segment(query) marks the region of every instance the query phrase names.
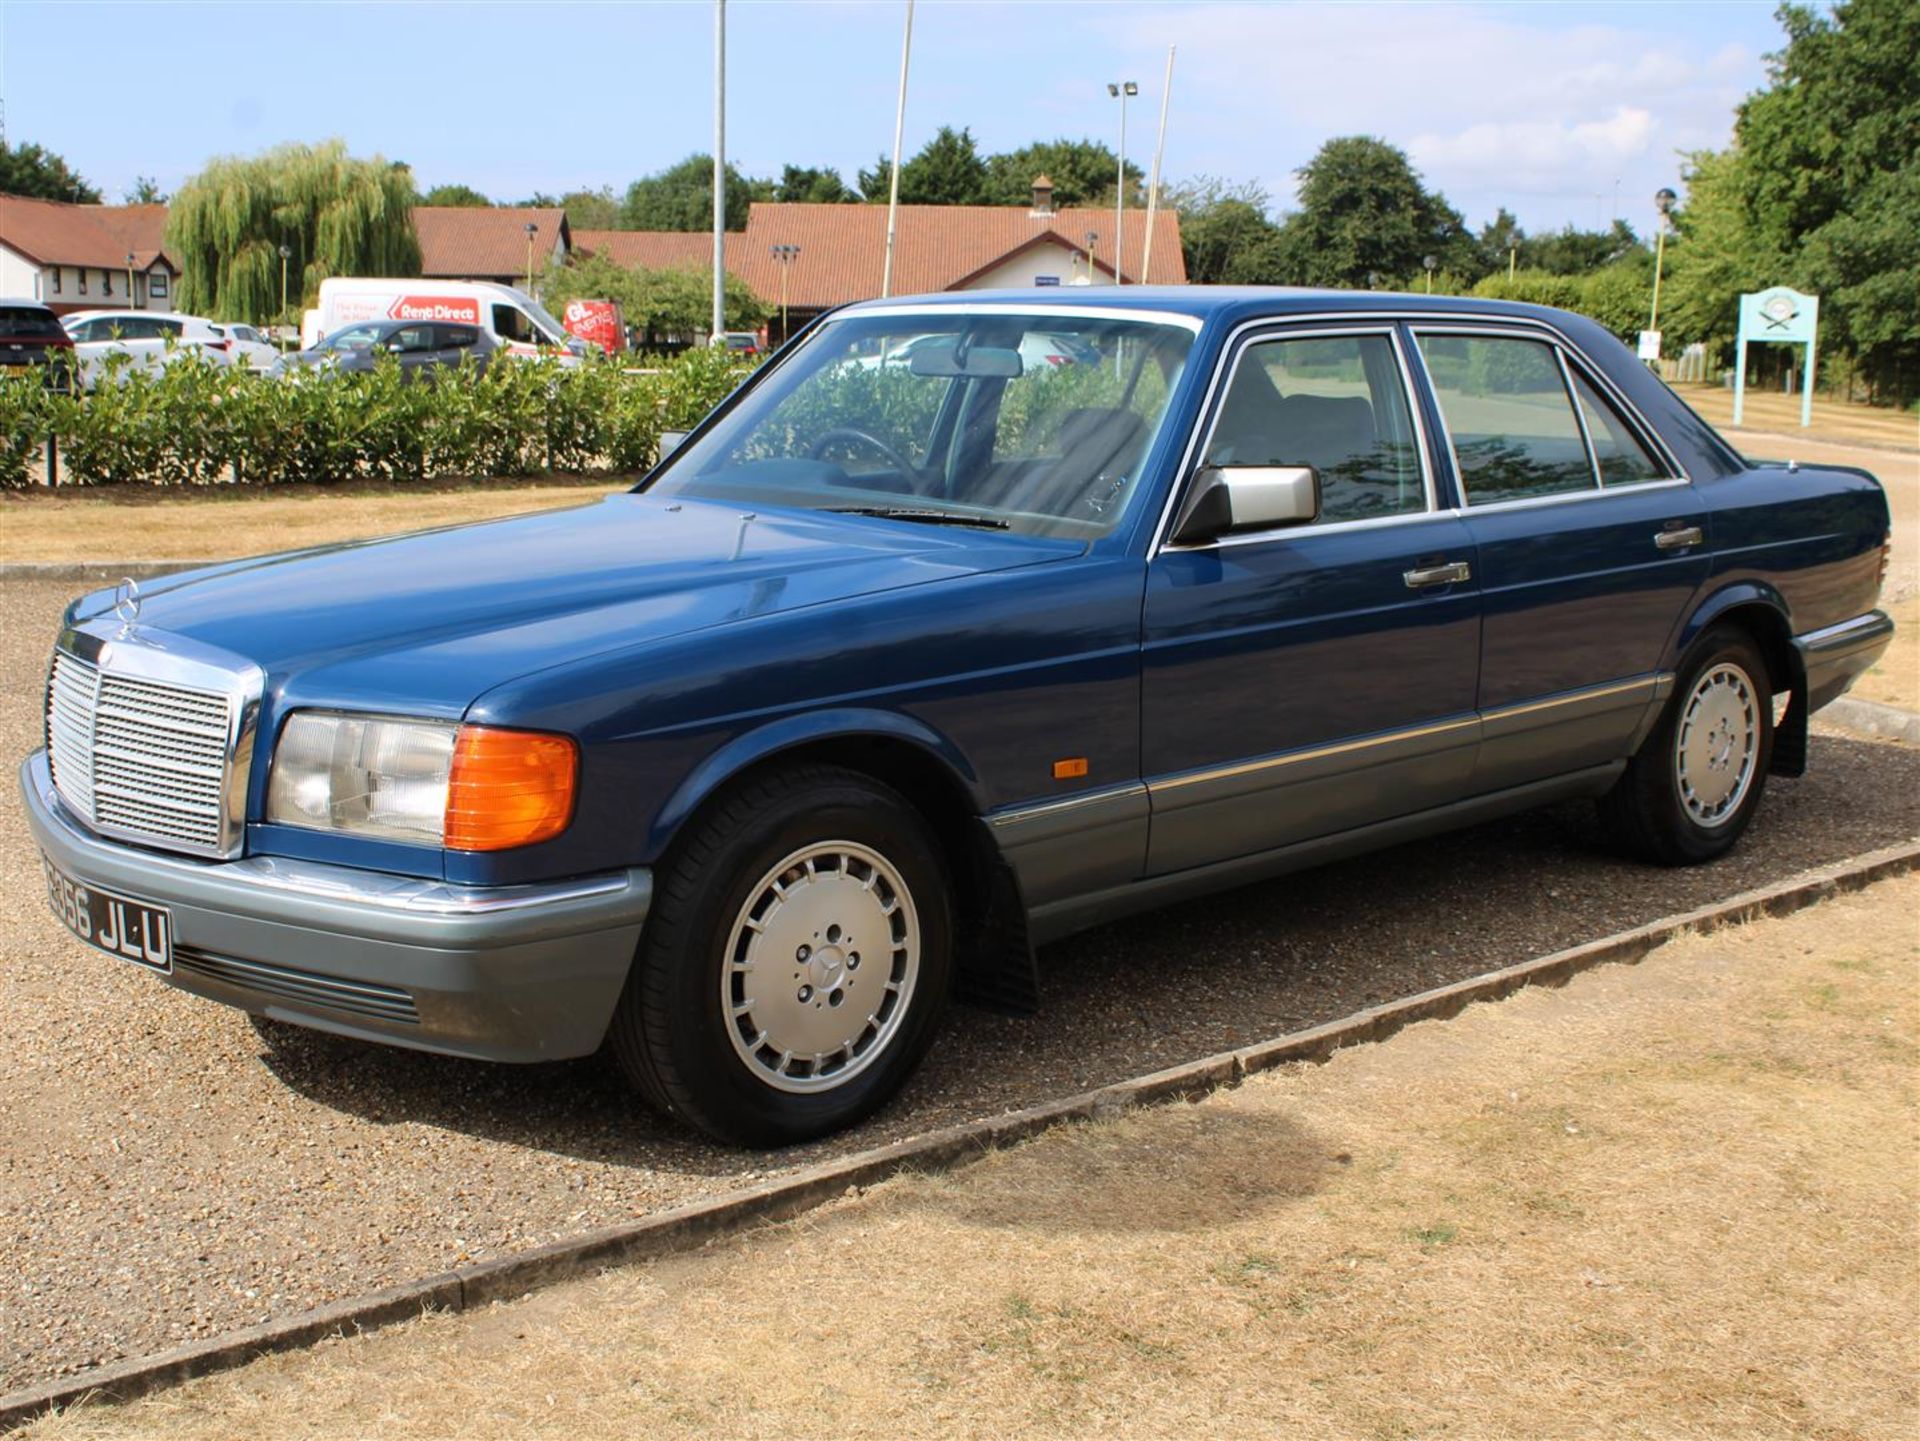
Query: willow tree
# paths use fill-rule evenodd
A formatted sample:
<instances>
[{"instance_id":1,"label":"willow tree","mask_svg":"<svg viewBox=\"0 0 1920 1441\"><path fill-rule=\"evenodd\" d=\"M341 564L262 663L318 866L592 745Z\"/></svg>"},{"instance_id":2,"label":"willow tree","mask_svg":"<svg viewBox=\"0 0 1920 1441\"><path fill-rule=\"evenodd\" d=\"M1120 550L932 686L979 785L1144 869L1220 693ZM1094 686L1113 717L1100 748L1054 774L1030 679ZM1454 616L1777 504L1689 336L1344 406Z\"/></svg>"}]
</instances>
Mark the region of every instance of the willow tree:
<instances>
[{"instance_id":1,"label":"willow tree","mask_svg":"<svg viewBox=\"0 0 1920 1441\"><path fill-rule=\"evenodd\" d=\"M215 318L262 322L282 319L282 245L287 248L285 276L287 310L311 303L322 280L332 275L407 276L420 274L421 255L411 213L416 193L409 168L382 158L358 159L347 154L344 143L334 139L316 146L289 143L253 157L220 157L179 188L171 203L166 230L166 249L183 269L174 301L182 310Z\"/></svg>"}]
</instances>

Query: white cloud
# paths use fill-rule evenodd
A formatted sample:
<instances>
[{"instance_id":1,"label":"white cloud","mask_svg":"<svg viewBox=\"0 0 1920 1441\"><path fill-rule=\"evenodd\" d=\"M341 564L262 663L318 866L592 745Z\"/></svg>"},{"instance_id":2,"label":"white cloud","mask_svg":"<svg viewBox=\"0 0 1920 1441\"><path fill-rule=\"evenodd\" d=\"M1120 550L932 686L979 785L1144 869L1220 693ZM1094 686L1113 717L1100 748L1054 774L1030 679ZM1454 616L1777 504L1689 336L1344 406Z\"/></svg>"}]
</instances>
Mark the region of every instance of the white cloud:
<instances>
[{"instance_id":1,"label":"white cloud","mask_svg":"<svg viewBox=\"0 0 1920 1441\"><path fill-rule=\"evenodd\" d=\"M1282 205L1293 197L1293 172L1330 135L1375 134L1408 151L1430 183L1477 221L1505 203L1534 228L1570 222L1585 225L1610 214L1616 189L1630 218L1647 207L1641 197L1678 179L1678 152L1725 144L1739 98L1764 81L1755 46L1732 41L1710 13L1620 7L1618 24L1576 24L1556 5L1489 7L1465 4L1250 5L1216 3L1124 11L1117 45L1140 55L1179 45L1168 168L1175 176L1200 171L1262 177Z\"/></svg>"}]
</instances>

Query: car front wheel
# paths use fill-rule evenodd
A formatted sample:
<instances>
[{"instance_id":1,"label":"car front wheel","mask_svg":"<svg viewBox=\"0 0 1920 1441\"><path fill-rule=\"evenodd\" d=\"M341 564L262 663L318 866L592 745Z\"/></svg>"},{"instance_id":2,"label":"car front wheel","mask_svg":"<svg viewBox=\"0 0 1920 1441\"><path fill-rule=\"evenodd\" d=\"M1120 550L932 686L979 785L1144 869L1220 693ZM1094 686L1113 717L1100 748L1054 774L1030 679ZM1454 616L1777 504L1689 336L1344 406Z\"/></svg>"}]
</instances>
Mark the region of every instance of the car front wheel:
<instances>
[{"instance_id":1,"label":"car front wheel","mask_svg":"<svg viewBox=\"0 0 1920 1441\"><path fill-rule=\"evenodd\" d=\"M615 1057L646 1098L658 1108L723 1140L753 1146L785 1145L833 1132L872 1113L899 1088L931 1043L949 986L952 924L939 843L915 809L895 791L870 777L836 768L810 767L761 777L737 788L696 819L657 874L654 905L610 1034Z\"/></svg>"}]
</instances>

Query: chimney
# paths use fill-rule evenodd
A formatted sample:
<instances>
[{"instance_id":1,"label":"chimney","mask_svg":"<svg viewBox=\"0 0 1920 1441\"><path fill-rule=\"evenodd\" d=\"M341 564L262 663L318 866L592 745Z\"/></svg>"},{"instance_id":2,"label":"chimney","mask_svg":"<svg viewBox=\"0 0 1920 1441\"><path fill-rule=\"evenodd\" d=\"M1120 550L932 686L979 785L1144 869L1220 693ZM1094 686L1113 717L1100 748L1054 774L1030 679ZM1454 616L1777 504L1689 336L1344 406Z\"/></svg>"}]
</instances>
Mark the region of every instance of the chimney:
<instances>
[{"instance_id":1,"label":"chimney","mask_svg":"<svg viewBox=\"0 0 1920 1441\"><path fill-rule=\"evenodd\" d=\"M1031 215L1035 218L1050 218L1054 215L1053 196L1054 187L1049 177L1043 174L1034 178L1032 185L1032 204Z\"/></svg>"}]
</instances>

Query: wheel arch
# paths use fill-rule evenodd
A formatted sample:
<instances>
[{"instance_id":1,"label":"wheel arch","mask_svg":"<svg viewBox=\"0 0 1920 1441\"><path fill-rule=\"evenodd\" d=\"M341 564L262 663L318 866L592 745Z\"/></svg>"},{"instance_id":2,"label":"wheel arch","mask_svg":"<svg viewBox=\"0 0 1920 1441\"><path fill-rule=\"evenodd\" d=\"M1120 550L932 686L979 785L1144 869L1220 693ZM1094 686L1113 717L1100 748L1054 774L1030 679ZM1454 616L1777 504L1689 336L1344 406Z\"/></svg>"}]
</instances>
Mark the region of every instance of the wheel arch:
<instances>
[{"instance_id":1,"label":"wheel arch","mask_svg":"<svg viewBox=\"0 0 1920 1441\"><path fill-rule=\"evenodd\" d=\"M1678 636L1673 659L1675 667L1704 632L1717 625L1736 625L1753 638L1767 664L1769 686L1774 695L1789 696L1788 710L1776 726L1770 772L1793 777L1805 773L1807 754L1807 691L1803 658L1794 640L1789 608L1779 591L1765 582L1749 581L1719 591L1698 608Z\"/></svg>"},{"instance_id":2,"label":"wheel arch","mask_svg":"<svg viewBox=\"0 0 1920 1441\"><path fill-rule=\"evenodd\" d=\"M654 858L664 855L688 822L723 793L766 771L802 765L832 765L869 776L900 792L926 820L944 850L952 883L956 930L957 982L961 998L1009 1012L1028 1013L1038 1006L1038 988L1023 899L1016 878L984 820L985 794L977 773L953 741L923 723L899 713L850 709L818 712L774 722L732 739L693 770L659 811L649 833L649 853Z\"/></svg>"}]
</instances>

